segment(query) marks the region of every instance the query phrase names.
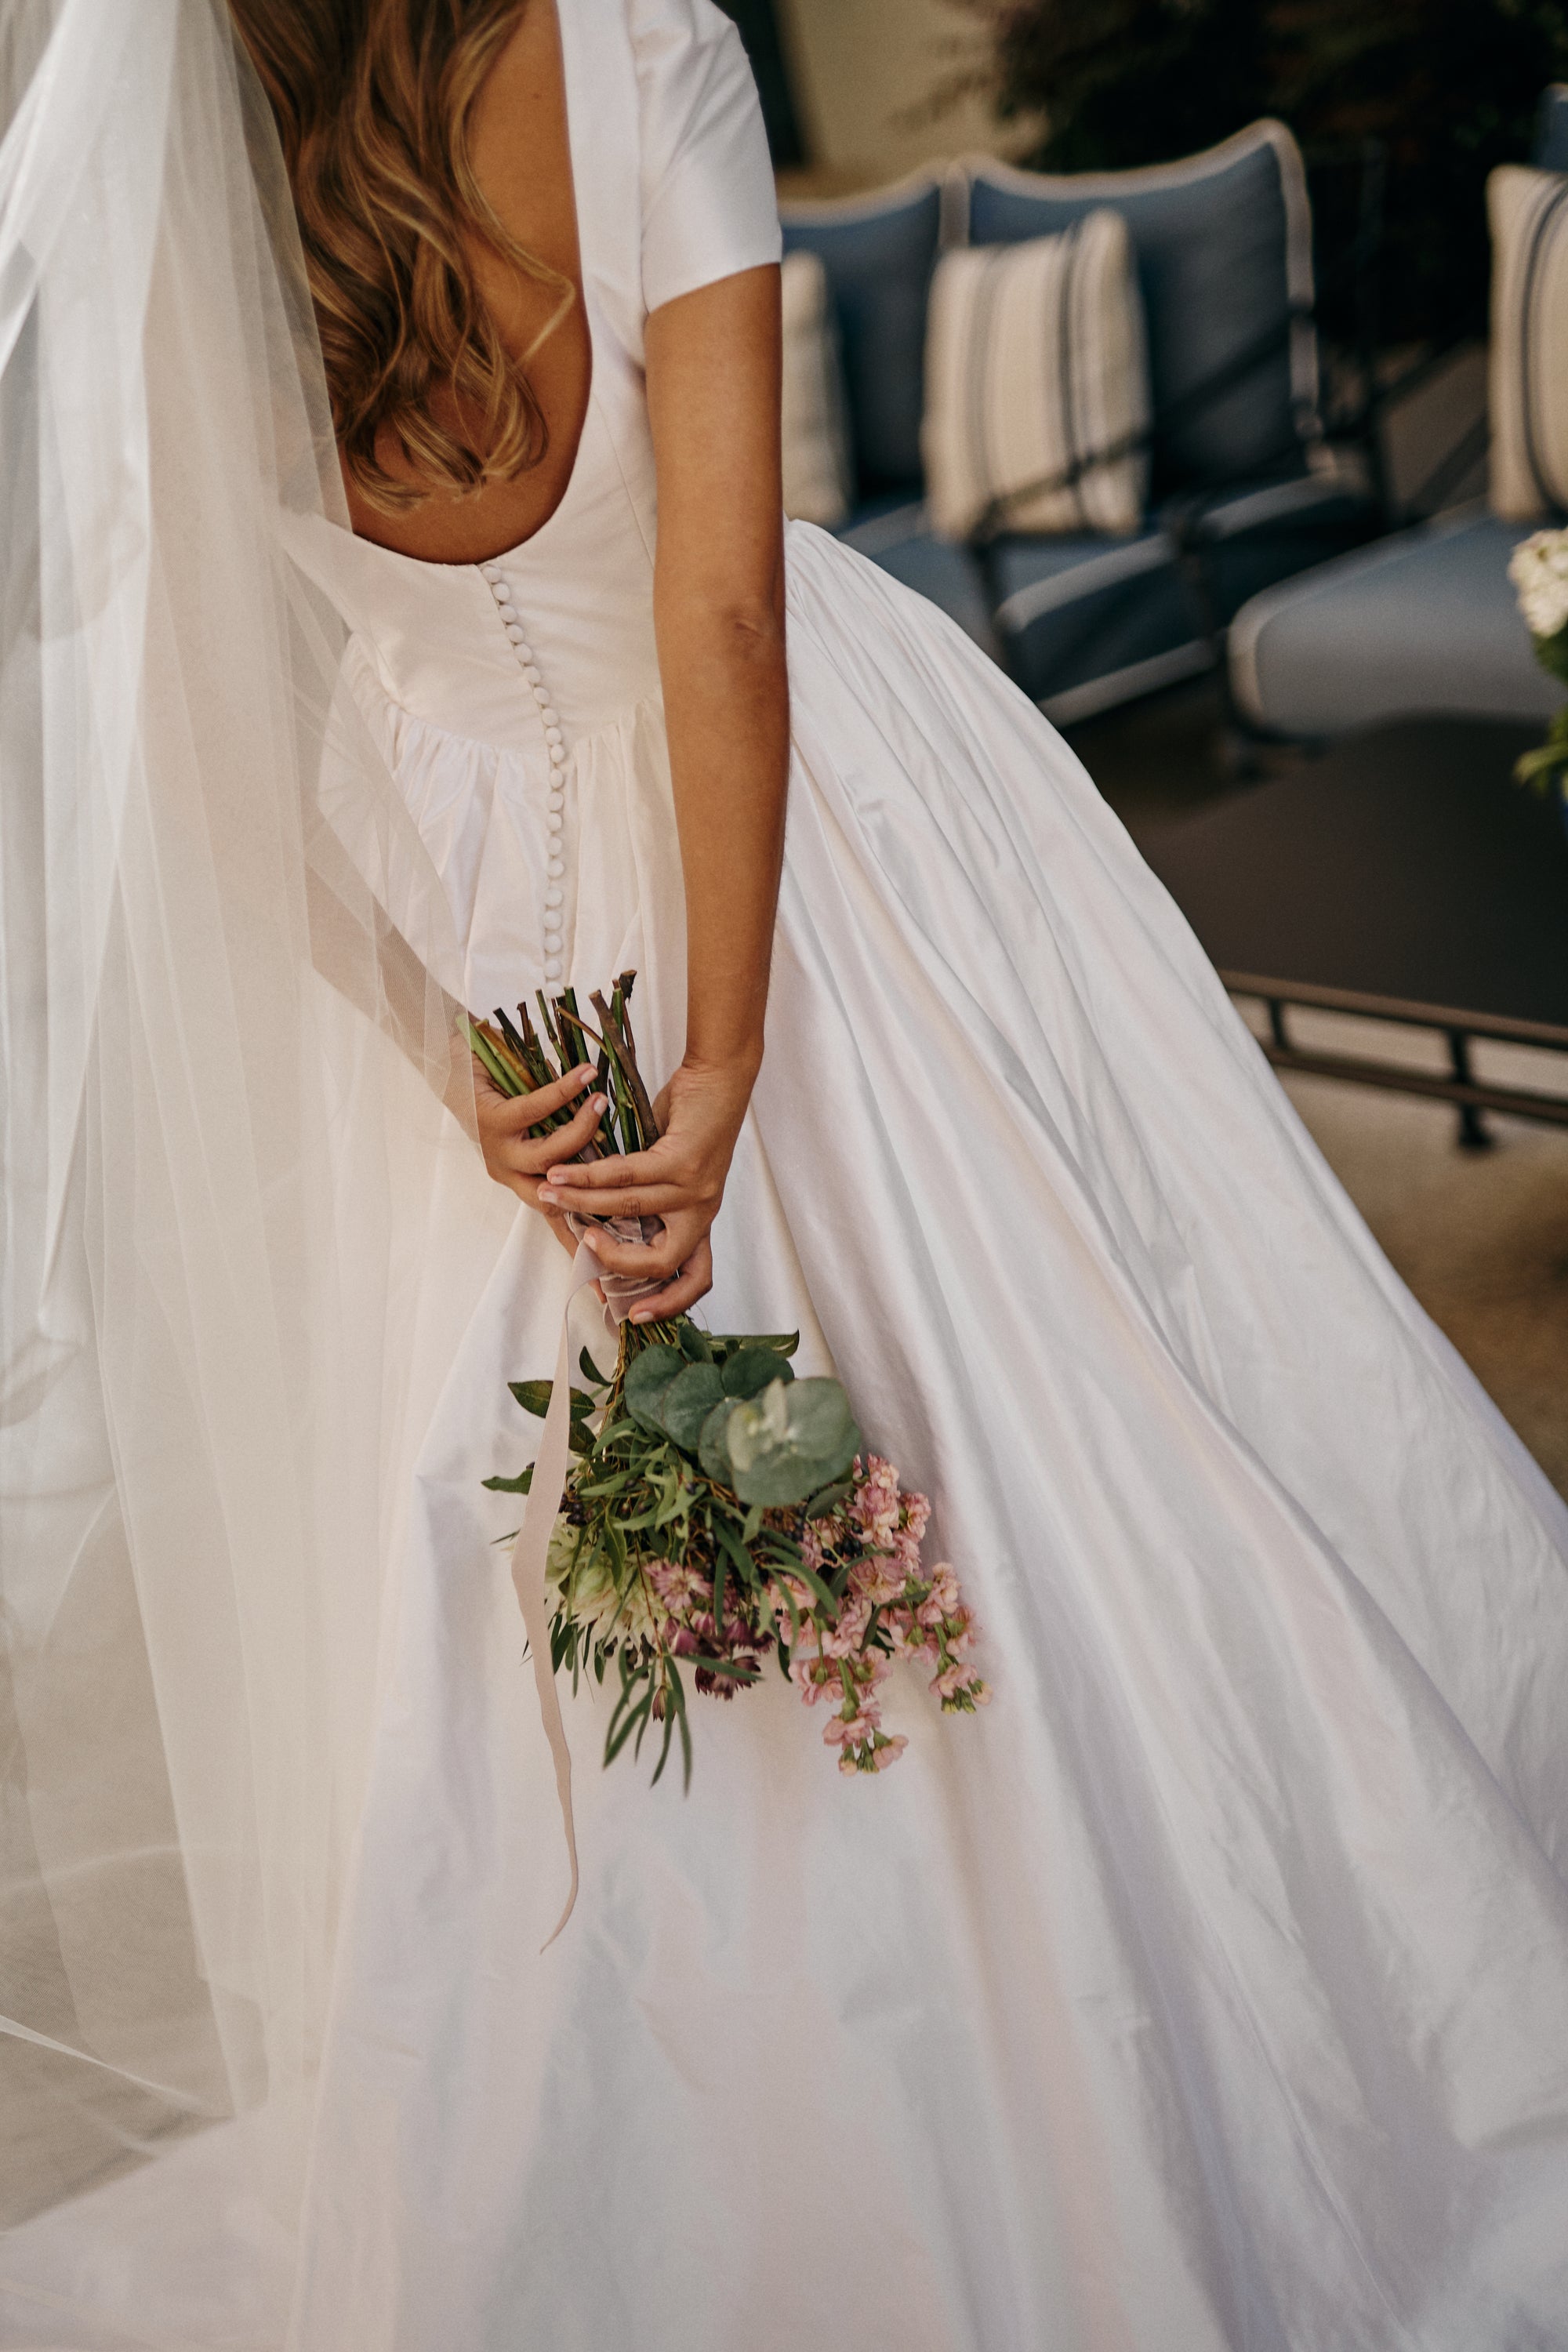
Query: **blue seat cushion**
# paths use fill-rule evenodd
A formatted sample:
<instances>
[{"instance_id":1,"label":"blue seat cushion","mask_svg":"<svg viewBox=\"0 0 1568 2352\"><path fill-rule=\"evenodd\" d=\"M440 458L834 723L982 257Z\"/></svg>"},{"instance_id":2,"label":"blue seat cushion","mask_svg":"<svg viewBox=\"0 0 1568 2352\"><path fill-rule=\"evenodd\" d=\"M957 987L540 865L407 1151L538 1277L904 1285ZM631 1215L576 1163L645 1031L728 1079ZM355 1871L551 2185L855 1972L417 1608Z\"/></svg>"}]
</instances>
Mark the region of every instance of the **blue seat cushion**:
<instances>
[{"instance_id":1,"label":"blue seat cushion","mask_svg":"<svg viewBox=\"0 0 1568 2352\"><path fill-rule=\"evenodd\" d=\"M1258 723L1285 735L1321 738L1397 716L1454 712L1544 720L1562 704L1563 689L1538 667L1507 575L1507 561L1527 527L1502 521L1479 505L1383 541L1253 597L1237 614L1228 637L1232 685L1241 709Z\"/></svg>"},{"instance_id":2,"label":"blue seat cushion","mask_svg":"<svg viewBox=\"0 0 1568 2352\"><path fill-rule=\"evenodd\" d=\"M835 535L944 611L993 658L999 658L1000 644L992 619L983 567L968 545L939 540L931 533L923 503L905 498L887 497L865 505Z\"/></svg>"},{"instance_id":3,"label":"blue seat cushion","mask_svg":"<svg viewBox=\"0 0 1568 2352\"><path fill-rule=\"evenodd\" d=\"M1195 516L1186 502L1128 541L1092 535L1005 539L986 555L933 536L922 502L888 496L866 505L835 535L945 611L983 649L1000 660L1057 723L1068 724L1210 667L1216 656L1203 609L1183 574L1177 532L1202 539L1205 581L1221 625L1254 590L1366 537L1373 512L1365 496L1333 478L1304 476L1240 486L1206 497Z\"/></svg>"},{"instance_id":4,"label":"blue seat cushion","mask_svg":"<svg viewBox=\"0 0 1568 2352\"><path fill-rule=\"evenodd\" d=\"M973 245L1005 244L1065 230L1090 209L1110 205L1125 217L1134 247L1147 323L1153 411L1153 495L1278 470L1315 428L1316 348L1307 310L1312 296L1310 216L1300 152L1283 125L1262 121L1211 151L1172 164L1113 173L1041 175L984 160L969 167L968 235ZM1243 362L1265 341L1269 345L1221 395L1177 408L1201 387Z\"/></svg>"},{"instance_id":5,"label":"blue seat cushion","mask_svg":"<svg viewBox=\"0 0 1568 2352\"><path fill-rule=\"evenodd\" d=\"M1013 675L1052 719L1065 725L1211 667L1215 658L1214 630L1224 626L1243 597L1368 536L1374 512L1365 495L1333 477L1300 474L1290 478L1237 485L1205 499L1195 514L1189 501L1172 504L1148 530L1131 539L1020 537L1000 541L992 557L997 625ZM1202 593L1183 569L1184 538L1200 551Z\"/></svg>"},{"instance_id":6,"label":"blue seat cushion","mask_svg":"<svg viewBox=\"0 0 1568 2352\"><path fill-rule=\"evenodd\" d=\"M912 183L864 198L781 205L784 250L811 250L823 263L837 319L858 500L866 502L893 491L918 497L923 479L920 436L923 399L925 332L930 289L941 237L942 193L940 180L924 174Z\"/></svg>"},{"instance_id":7,"label":"blue seat cushion","mask_svg":"<svg viewBox=\"0 0 1568 2352\"><path fill-rule=\"evenodd\" d=\"M1568 85L1553 84L1543 92L1539 105L1531 160L1537 168L1558 173L1568 173Z\"/></svg>"},{"instance_id":8,"label":"blue seat cushion","mask_svg":"<svg viewBox=\"0 0 1568 2352\"><path fill-rule=\"evenodd\" d=\"M1019 684L1058 725L1073 722L1211 667L1215 656L1199 626L1167 536L1156 527L1124 541L1095 536L1020 537L998 541L991 559L997 600L996 623L1005 643L1008 666Z\"/></svg>"}]
</instances>

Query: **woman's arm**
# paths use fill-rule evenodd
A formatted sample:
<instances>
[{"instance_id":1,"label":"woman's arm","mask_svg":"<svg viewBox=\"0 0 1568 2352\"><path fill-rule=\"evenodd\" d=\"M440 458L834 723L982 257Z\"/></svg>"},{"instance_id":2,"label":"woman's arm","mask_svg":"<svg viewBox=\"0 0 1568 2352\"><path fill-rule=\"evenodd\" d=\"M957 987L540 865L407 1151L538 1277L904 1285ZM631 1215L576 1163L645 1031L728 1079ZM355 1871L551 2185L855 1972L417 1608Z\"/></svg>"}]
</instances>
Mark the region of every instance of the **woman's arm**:
<instances>
[{"instance_id":1,"label":"woman's arm","mask_svg":"<svg viewBox=\"0 0 1568 2352\"><path fill-rule=\"evenodd\" d=\"M659 1272L674 1278L636 1310L640 1320L689 1307L710 1285L709 1234L762 1056L771 945L781 860L789 749L779 435L779 271L772 267L745 271L665 304L647 320L647 393L658 471L658 515L654 609L687 905L686 1052L657 1107L664 1132L649 1152L582 1167L552 1166L538 1201L546 1211L662 1217L667 1233L652 1251L593 1237L605 1266L618 1273Z\"/></svg>"}]
</instances>

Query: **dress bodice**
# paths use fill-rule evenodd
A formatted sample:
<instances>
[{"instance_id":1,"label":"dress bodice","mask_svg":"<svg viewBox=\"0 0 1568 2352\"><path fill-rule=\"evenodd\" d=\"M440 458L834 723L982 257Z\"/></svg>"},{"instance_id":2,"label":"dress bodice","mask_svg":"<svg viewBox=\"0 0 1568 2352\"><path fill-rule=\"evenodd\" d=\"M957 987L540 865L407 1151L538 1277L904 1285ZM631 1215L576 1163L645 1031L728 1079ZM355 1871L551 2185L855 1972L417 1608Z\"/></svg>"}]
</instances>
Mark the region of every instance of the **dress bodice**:
<instances>
[{"instance_id":1,"label":"dress bodice","mask_svg":"<svg viewBox=\"0 0 1568 2352\"><path fill-rule=\"evenodd\" d=\"M708 0L558 0L583 283L592 352L591 396L573 470L559 507L524 543L479 564L416 560L322 523L298 554L349 624L348 677L438 872L466 953L470 1000L516 994L519 975L557 982L574 962L585 777L605 739L628 738L660 695L651 601L658 505L643 369L643 327L649 309L736 270L777 258L779 237L770 165L750 72L732 26Z\"/></svg>"}]
</instances>

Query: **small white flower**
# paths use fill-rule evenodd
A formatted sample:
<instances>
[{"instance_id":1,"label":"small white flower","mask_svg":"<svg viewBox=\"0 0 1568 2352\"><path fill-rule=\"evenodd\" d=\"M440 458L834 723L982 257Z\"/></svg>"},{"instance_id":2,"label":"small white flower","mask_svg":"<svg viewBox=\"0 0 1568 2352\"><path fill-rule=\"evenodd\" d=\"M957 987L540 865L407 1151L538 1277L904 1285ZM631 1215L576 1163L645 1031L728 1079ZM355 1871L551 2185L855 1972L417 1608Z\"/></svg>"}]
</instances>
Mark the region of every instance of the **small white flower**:
<instances>
[{"instance_id":1,"label":"small white flower","mask_svg":"<svg viewBox=\"0 0 1568 2352\"><path fill-rule=\"evenodd\" d=\"M782 1379L771 1381L755 1401L739 1403L732 1411L725 1429L733 1467L743 1475L763 1456L787 1445L790 1431L787 1385Z\"/></svg>"},{"instance_id":2,"label":"small white flower","mask_svg":"<svg viewBox=\"0 0 1568 2352\"><path fill-rule=\"evenodd\" d=\"M588 1550L582 1543L582 1533L562 1515L554 1524L547 1558L546 1576L564 1613L600 1638L615 1631L621 1638L631 1641L650 1637L655 1623L647 1580L640 1574L631 1577L624 1597L618 1592L609 1559L602 1550Z\"/></svg>"},{"instance_id":3,"label":"small white flower","mask_svg":"<svg viewBox=\"0 0 1568 2352\"><path fill-rule=\"evenodd\" d=\"M1515 587L1520 607L1532 635L1542 638L1553 638L1568 626L1568 530L1537 531L1520 544L1510 560L1509 575Z\"/></svg>"}]
</instances>

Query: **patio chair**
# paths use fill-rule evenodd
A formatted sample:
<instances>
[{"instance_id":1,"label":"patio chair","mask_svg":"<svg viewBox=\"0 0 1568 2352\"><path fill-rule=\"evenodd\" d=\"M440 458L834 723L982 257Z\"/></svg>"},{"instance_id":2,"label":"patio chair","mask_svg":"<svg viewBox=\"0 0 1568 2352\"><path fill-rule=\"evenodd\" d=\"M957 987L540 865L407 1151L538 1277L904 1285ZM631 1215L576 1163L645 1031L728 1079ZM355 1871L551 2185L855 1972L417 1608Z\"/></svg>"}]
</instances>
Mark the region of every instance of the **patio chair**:
<instances>
[{"instance_id":1,"label":"patio chair","mask_svg":"<svg viewBox=\"0 0 1568 2352\"><path fill-rule=\"evenodd\" d=\"M856 201L783 207L785 249L805 247L821 257L837 311L858 501L841 535L889 571L935 600L999 658L1047 715L1065 724L1215 666L1230 615L1258 590L1366 540L1381 524L1375 498L1327 457L1319 424L1310 215L1300 153L1283 126L1260 122L1203 156L1137 172L1067 177L1026 173L984 159ZM944 543L931 532L922 501L920 433L927 295L939 251L951 243L1006 244L1062 231L1101 205L1121 210L1131 231L1146 315L1153 407L1152 503L1143 528L1130 538L1010 534L1003 511L972 544Z\"/></svg>"},{"instance_id":2,"label":"patio chair","mask_svg":"<svg viewBox=\"0 0 1568 2352\"><path fill-rule=\"evenodd\" d=\"M1557 172L1568 172L1568 85L1553 84L1543 92L1538 110L1531 161L1539 168Z\"/></svg>"},{"instance_id":3,"label":"patio chair","mask_svg":"<svg viewBox=\"0 0 1568 2352\"><path fill-rule=\"evenodd\" d=\"M1371 547L1268 588L1244 604L1229 627L1228 661L1232 705L1255 734L1317 741L1394 718L1455 713L1531 721L1548 719L1561 704L1561 688L1538 666L1507 574L1512 550L1537 524L1501 518L1478 499L1419 521ZM1568 86L1557 85L1542 95L1531 161L1537 168L1568 173ZM1484 416L1440 462L1430 482L1457 482L1486 451L1487 425ZM1413 502L1418 509L1442 505L1429 486Z\"/></svg>"},{"instance_id":4,"label":"patio chair","mask_svg":"<svg viewBox=\"0 0 1568 2352\"><path fill-rule=\"evenodd\" d=\"M938 540L927 527L921 445L927 313L931 278L941 250L953 241L952 202L940 176L928 171L864 197L780 205L785 250L814 252L824 265L837 329L854 485L851 515L837 535L942 608L994 656L1001 652L986 598L984 576L971 550Z\"/></svg>"}]
</instances>

